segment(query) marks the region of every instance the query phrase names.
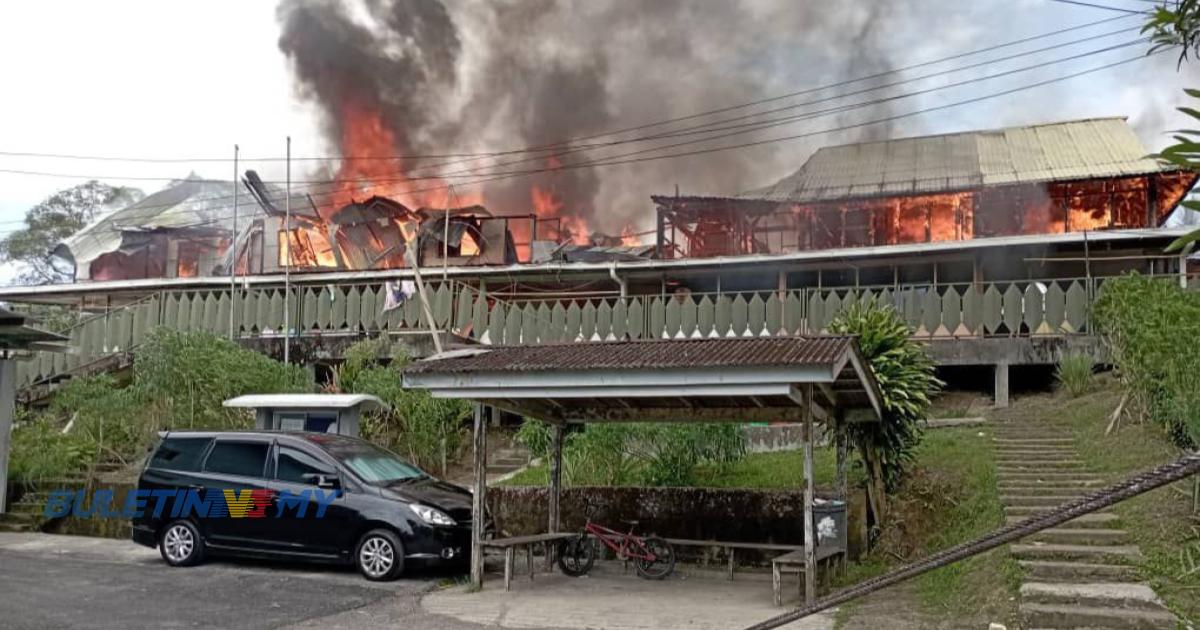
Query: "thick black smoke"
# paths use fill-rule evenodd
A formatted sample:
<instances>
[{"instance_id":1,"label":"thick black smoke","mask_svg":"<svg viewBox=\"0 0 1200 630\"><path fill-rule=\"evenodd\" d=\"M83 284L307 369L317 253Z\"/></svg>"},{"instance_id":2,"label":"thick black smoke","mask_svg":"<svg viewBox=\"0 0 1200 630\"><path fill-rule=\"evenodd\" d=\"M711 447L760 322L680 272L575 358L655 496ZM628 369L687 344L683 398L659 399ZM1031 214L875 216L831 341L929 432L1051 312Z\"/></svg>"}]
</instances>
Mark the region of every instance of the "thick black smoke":
<instances>
[{"instance_id":1,"label":"thick black smoke","mask_svg":"<svg viewBox=\"0 0 1200 630\"><path fill-rule=\"evenodd\" d=\"M361 0L357 4L320 0L285 0L280 4L281 49L291 60L301 95L320 105L329 142L340 149L342 109L348 102L378 108L397 132L397 154L493 151L547 144L750 101L854 75L888 71L893 66L884 46L891 3L800 3L789 0L658 0L634 3L626 0L498 0L489 2L424 0ZM483 184L484 198L494 212L529 213L531 183L555 192L565 203L564 213L587 217L595 228L613 234L629 223L644 229L652 223L650 193L671 193L677 185L683 194L731 194L768 184L799 166L813 146L877 137L891 129L867 127L859 131L742 151L728 151L687 158L556 172ZM881 107L669 150L686 151L846 124L888 115ZM499 157L501 162L526 161L500 166L484 162L451 165L442 170L514 171L549 166L546 155ZM563 165L610 158L648 147L641 143L573 152L558 158ZM672 128L657 127L621 136L664 132ZM658 141L665 144L694 139L690 136Z\"/></svg>"}]
</instances>

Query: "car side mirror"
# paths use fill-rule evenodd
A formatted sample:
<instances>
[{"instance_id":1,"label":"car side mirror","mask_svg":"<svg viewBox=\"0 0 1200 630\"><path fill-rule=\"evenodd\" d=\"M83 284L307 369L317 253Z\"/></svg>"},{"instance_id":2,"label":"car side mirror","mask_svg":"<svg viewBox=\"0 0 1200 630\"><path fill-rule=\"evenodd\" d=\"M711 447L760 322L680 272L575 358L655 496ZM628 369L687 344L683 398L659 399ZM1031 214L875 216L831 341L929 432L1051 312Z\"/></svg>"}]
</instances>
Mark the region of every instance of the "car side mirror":
<instances>
[{"instance_id":1,"label":"car side mirror","mask_svg":"<svg viewBox=\"0 0 1200 630\"><path fill-rule=\"evenodd\" d=\"M304 479L320 488L327 489L340 489L341 485L340 480L337 475L331 474L319 474L312 473L304 475Z\"/></svg>"}]
</instances>

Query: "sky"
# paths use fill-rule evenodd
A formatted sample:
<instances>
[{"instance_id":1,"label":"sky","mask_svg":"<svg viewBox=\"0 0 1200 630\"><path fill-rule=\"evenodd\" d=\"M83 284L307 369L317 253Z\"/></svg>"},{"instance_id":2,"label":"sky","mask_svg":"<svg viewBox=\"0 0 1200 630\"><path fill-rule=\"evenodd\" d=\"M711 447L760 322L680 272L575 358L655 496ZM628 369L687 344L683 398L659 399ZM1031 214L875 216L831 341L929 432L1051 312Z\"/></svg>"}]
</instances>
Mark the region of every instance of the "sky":
<instances>
[{"instance_id":1,"label":"sky","mask_svg":"<svg viewBox=\"0 0 1200 630\"><path fill-rule=\"evenodd\" d=\"M280 31L274 0L212 0L198 1L126 0L119 2L41 0L0 3L0 151L170 158L230 158L236 142L245 157L283 155L285 136L293 138L293 156L327 155L334 149L322 140L319 110L300 96L288 62L278 45ZM1177 71L1174 56L1165 55L1065 83L898 122L888 133L896 137L1096 116L1127 115L1146 146L1159 149L1169 139L1165 132L1187 122L1172 109L1184 103L1181 87L1199 84L1195 65ZM942 56L1115 15L1106 11L1044 0L974 0L967 2L889 0L890 16L882 24L888 54L903 63ZM210 178L232 178L232 164L225 162L150 164L0 156L0 169L83 175L152 192L166 183L123 178L179 178L193 172ZM780 93L801 89L828 75L795 52L805 46L833 46L825 41L790 44L784 36L738 46L738 58L714 60L757 76L761 85ZM0 236L18 226L27 208L56 191L86 180L82 177L50 177L0 172ZM763 149L762 170L744 188L766 185L796 169L817 146L846 138L817 137ZM673 181L658 181L655 187L635 178L637 167L616 170L606 185L650 206L648 194L670 190ZM1057 69L987 85L915 99L914 105L926 107L1068 71ZM1145 52L1139 46L1067 66L1072 70ZM642 123L654 111L614 112L619 126ZM265 179L283 179L282 164L257 164ZM1107 5L1139 9L1149 6L1140 0L1103 0ZM746 101L746 95L733 90L713 97L730 104ZM703 190L704 182L688 182L691 192L721 194L738 190ZM688 112L688 104L675 102L665 116ZM747 16L768 0L746 0ZM623 6L637 12L638 0L623 0ZM678 161L684 170L703 156ZM843 49L833 48L823 58L838 58Z\"/></svg>"}]
</instances>

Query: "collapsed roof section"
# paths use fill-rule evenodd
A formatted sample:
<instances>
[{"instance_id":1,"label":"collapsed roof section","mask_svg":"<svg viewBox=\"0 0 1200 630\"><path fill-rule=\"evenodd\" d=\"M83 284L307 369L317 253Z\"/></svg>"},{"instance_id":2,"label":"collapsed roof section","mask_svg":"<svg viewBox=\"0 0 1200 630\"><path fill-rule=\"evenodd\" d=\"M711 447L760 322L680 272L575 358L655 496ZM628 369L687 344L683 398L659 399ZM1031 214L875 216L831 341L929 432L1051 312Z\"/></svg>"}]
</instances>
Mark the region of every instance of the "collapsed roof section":
<instances>
[{"instance_id":1,"label":"collapsed roof section","mask_svg":"<svg viewBox=\"0 0 1200 630\"><path fill-rule=\"evenodd\" d=\"M129 206L103 215L74 235L58 244L52 253L74 263L77 280L113 280L155 277L182 277L211 274L221 266L221 256L228 250L234 223L233 200L236 183L227 181L206 180L193 174ZM262 215L262 210L245 194L239 208L238 226L245 226ZM265 187L273 199L281 200L284 193L276 188ZM293 203L304 200L294 195Z\"/></svg>"}]
</instances>

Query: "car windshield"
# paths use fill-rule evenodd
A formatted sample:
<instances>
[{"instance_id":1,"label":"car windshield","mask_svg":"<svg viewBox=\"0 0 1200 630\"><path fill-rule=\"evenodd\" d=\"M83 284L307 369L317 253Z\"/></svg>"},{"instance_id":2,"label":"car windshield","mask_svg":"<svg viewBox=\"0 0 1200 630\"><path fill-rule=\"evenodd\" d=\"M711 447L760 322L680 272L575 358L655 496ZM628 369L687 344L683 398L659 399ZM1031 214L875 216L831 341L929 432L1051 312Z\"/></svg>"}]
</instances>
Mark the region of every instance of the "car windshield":
<instances>
[{"instance_id":1,"label":"car windshield","mask_svg":"<svg viewBox=\"0 0 1200 630\"><path fill-rule=\"evenodd\" d=\"M391 452L364 441L323 436L312 436L310 440L320 443L329 453L366 482L375 485L386 485L391 483L428 477L423 471Z\"/></svg>"}]
</instances>

